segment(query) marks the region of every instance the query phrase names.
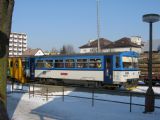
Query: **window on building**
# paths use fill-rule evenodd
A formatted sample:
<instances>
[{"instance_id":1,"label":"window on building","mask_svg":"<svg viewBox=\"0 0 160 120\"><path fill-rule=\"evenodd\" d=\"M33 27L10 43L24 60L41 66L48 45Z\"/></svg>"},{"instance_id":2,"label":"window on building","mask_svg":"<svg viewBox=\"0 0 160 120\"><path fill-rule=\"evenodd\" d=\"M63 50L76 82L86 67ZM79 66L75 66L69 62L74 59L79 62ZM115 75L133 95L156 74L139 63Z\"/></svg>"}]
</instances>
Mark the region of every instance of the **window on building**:
<instances>
[{"instance_id":1,"label":"window on building","mask_svg":"<svg viewBox=\"0 0 160 120\"><path fill-rule=\"evenodd\" d=\"M54 66L56 67L54 68L64 68L64 63L62 59L57 59L59 60L55 60Z\"/></svg>"},{"instance_id":2,"label":"window on building","mask_svg":"<svg viewBox=\"0 0 160 120\"><path fill-rule=\"evenodd\" d=\"M77 59L77 68L88 68L88 63L87 59Z\"/></svg>"},{"instance_id":3,"label":"window on building","mask_svg":"<svg viewBox=\"0 0 160 120\"><path fill-rule=\"evenodd\" d=\"M74 68L75 67L75 63L74 59L67 59L65 62L65 67L68 68Z\"/></svg>"}]
</instances>

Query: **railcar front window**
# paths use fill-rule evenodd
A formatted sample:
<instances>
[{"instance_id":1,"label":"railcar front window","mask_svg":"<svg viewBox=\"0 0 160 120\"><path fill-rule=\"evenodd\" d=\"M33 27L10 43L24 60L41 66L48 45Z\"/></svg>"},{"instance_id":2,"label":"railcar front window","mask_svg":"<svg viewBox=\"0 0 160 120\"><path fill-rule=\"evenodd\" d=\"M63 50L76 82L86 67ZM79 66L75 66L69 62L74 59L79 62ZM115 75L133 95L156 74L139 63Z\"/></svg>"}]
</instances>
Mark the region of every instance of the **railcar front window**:
<instances>
[{"instance_id":1,"label":"railcar front window","mask_svg":"<svg viewBox=\"0 0 160 120\"><path fill-rule=\"evenodd\" d=\"M90 59L89 62L89 68L101 68L102 66L102 64L101 59Z\"/></svg>"},{"instance_id":2,"label":"railcar front window","mask_svg":"<svg viewBox=\"0 0 160 120\"><path fill-rule=\"evenodd\" d=\"M123 65L124 68L133 68L132 59L132 57L122 57Z\"/></svg>"},{"instance_id":3,"label":"railcar front window","mask_svg":"<svg viewBox=\"0 0 160 120\"><path fill-rule=\"evenodd\" d=\"M65 67L68 68L75 68L75 63L74 59L67 59L65 62Z\"/></svg>"},{"instance_id":4,"label":"railcar front window","mask_svg":"<svg viewBox=\"0 0 160 120\"><path fill-rule=\"evenodd\" d=\"M56 67L54 68L64 68L64 65L63 60L55 60L54 66Z\"/></svg>"},{"instance_id":5,"label":"railcar front window","mask_svg":"<svg viewBox=\"0 0 160 120\"><path fill-rule=\"evenodd\" d=\"M138 68L138 58L134 57L122 57L123 65L124 68Z\"/></svg>"},{"instance_id":6,"label":"railcar front window","mask_svg":"<svg viewBox=\"0 0 160 120\"><path fill-rule=\"evenodd\" d=\"M88 68L88 63L87 59L77 59L77 68Z\"/></svg>"}]
</instances>

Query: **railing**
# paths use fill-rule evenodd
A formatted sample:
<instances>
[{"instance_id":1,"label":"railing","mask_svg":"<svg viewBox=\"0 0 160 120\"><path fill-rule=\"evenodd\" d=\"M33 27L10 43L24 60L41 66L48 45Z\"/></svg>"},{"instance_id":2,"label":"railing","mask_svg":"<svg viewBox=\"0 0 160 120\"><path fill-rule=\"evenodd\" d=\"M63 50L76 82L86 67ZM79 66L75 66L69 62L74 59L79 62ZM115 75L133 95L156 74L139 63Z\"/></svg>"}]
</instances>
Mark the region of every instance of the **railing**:
<instances>
[{"instance_id":1,"label":"railing","mask_svg":"<svg viewBox=\"0 0 160 120\"><path fill-rule=\"evenodd\" d=\"M144 107L146 105L144 104L134 103L133 100L134 97L144 98L145 100L145 93L142 93L129 91L109 90L104 89L90 88L82 87L64 86L47 85L39 84L25 84L20 86L22 87L17 87L16 90L14 86L18 84L13 83L11 84L12 90L8 93L19 92L24 92L29 94L29 98L34 97L36 96L34 95L39 95L45 97L46 101L48 101L50 97L56 96L60 96L62 97L62 101L65 101L65 97L69 97L80 98L91 100L91 106L94 107L95 103L95 101L103 101L116 103L121 104L127 104L129 108L129 111L132 112L132 106L140 106ZM96 98L95 95L100 95L102 94L111 95L115 94L116 96L129 97L128 102L126 101L122 101L106 99ZM80 96L69 94L65 94L65 92L69 90L66 89L71 89L71 88L75 90L71 93L78 92L88 93L89 96ZM51 96L50 92L52 89L52 92L56 92L53 90L56 90L58 87L58 93L60 94L52 94ZM155 98L156 100L160 99L160 94L155 94ZM28 88L28 90L23 90L24 86L27 86ZM160 106L156 106L155 104L155 108L156 108L160 109ZM35 88L40 88L39 90L35 90Z\"/></svg>"}]
</instances>

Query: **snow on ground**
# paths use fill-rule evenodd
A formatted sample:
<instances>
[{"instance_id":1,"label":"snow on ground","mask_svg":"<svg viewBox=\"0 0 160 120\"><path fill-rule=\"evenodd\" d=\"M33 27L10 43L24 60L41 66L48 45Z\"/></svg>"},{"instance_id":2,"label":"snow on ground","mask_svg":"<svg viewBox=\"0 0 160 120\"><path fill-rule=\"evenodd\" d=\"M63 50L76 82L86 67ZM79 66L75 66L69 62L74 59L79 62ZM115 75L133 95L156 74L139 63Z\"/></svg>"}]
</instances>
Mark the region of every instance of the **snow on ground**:
<instances>
[{"instance_id":1,"label":"snow on ground","mask_svg":"<svg viewBox=\"0 0 160 120\"><path fill-rule=\"evenodd\" d=\"M64 103L61 96L58 96L50 97L48 101L46 101L46 97L38 95L32 96L29 99L29 94L27 93L11 93L13 94L8 94L8 113L11 120L118 120L159 120L160 116L160 109L155 109L155 112L151 113L144 114L143 111L144 111L144 107L140 106L132 106L132 112L129 111L129 105L125 104L115 103L103 101L96 101L94 102L94 106L92 108L92 100L90 99L74 98L65 96L64 99ZM102 99L113 100L125 102L129 102L129 97L127 96L121 96L105 94L95 94L95 98ZM92 97L91 93L68 91L64 94L73 95L87 97ZM134 97L132 101L135 103L144 104L144 98L140 97ZM160 100L156 100L156 106L160 106ZM136 88L141 92L145 90L142 87ZM56 94L62 95L62 92L57 92L54 94L58 95ZM154 91L156 92L160 91L158 88ZM10 87L8 87L9 91Z\"/></svg>"}]
</instances>

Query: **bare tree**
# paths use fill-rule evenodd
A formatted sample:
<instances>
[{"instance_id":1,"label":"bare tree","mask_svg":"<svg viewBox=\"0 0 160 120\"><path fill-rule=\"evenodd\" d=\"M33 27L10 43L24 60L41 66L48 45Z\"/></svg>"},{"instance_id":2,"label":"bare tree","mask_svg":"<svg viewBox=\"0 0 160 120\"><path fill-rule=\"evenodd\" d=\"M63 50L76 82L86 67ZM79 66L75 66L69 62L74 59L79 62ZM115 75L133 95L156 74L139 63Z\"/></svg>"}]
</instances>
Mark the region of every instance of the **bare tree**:
<instances>
[{"instance_id":1,"label":"bare tree","mask_svg":"<svg viewBox=\"0 0 160 120\"><path fill-rule=\"evenodd\" d=\"M74 47L71 45L63 45L63 46L60 51L60 54L71 54L75 53Z\"/></svg>"},{"instance_id":2,"label":"bare tree","mask_svg":"<svg viewBox=\"0 0 160 120\"><path fill-rule=\"evenodd\" d=\"M7 73L7 64L8 60L9 46L9 39L11 30L12 16L14 5L14 0L0 0L0 120L8 120L8 117L6 111L6 89Z\"/></svg>"},{"instance_id":3,"label":"bare tree","mask_svg":"<svg viewBox=\"0 0 160 120\"><path fill-rule=\"evenodd\" d=\"M53 55L58 54L58 50L57 49L53 47L50 52L50 55Z\"/></svg>"}]
</instances>

